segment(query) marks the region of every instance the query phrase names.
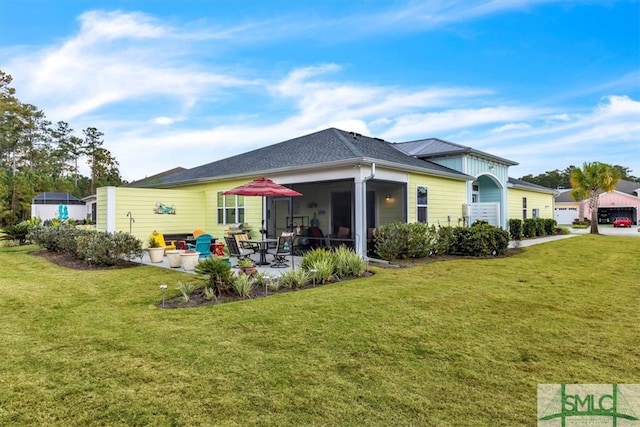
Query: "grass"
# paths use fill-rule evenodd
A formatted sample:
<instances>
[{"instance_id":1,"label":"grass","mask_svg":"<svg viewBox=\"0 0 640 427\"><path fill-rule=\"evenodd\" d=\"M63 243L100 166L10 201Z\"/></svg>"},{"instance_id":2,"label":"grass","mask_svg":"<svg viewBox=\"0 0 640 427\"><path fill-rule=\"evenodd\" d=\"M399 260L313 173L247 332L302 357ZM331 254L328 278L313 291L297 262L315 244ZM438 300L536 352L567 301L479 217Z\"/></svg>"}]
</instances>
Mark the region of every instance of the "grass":
<instances>
[{"instance_id":1,"label":"grass","mask_svg":"<svg viewBox=\"0 0 640 427\"><path fill-rule=\"evenodd\" d=\"M160 284L167 283L173 296L185 274L149 266L109 271L78 271L62 268L28 254L29 248L0 248L0 334L3 346L0 361L0 425L332 425L534 426L538 383L640 383L640 242L637 238L587 235L529 247L511 258L447 261L399 269L375 269L375 276L252 300L194 309L159 310Z\"/></svg>"}]
</instances>

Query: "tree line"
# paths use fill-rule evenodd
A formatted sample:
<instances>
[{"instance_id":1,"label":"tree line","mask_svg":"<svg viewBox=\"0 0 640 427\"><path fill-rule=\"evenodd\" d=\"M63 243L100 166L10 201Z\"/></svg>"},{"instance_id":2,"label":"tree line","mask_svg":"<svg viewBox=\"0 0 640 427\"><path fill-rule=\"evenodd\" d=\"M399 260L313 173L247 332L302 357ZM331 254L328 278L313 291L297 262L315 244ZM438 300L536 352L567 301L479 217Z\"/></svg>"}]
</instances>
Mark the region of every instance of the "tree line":
<instances>
[{"instance_id":1,"label":"tree line","mask_svg":"<svg viewBox=\"0 0 640 427\"><path fill-rule=\"evenodd\" d=\"M572 174L578 167L572 165L562 170L547 171L544 173L534 176L531 174L518 178L521 180L553 189L572 189L571 178ZM618 165L612 165L612 168L616 170L619 179L640 183L640 178L631 175L631 170L630 168Z\"/></svg>"},{"instance_id":2,"label":"tree line","mask_svg":"<svg viewBox=\"0 0 640 427\"><path fill-rule=\"evenodd\" d=\"M82 198L95 193L96 188L111 185L115 186L123 184L116 159L104 145L103 133L93 126L82 130L82 136L78 136L67 122L61 121L54 124L47 119L44 112L33 105L21 102L16 95L15 89L11 87L12 77L0 70L0 226L15 224L30 217L32 198L43 192L67 192L77 197ZM90 176L84 176L79 171L79 164L84 161L89 166Z\"/></svg>"}]
</instances>

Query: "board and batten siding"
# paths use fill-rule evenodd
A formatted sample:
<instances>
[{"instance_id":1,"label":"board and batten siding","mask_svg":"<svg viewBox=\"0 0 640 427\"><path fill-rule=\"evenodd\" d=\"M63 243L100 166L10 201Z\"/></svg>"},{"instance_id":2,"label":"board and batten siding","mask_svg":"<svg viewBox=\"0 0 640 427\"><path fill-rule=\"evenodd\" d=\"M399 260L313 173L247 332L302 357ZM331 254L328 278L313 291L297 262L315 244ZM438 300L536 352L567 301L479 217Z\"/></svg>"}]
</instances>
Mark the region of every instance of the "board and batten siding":
<instances>
[{"instance_id":1,"label":"board and batten siding","mask_svg":"<svg viewBox=\"0 0 640 427\"><path fill-rule=\"evenodd\" d=\"M539 218L554 218L554 195L552 194L529 191L520 189L508 188L508 219L523 219L523 198L526 197L527 201L527 218L533 218L533 209L539 209Z\"/></svg>"},{"instance_id":2,"label":"board and batten siding","mask_svg":"<svg viewBox=\"0 0 640 427\"><path fill-rule=\"evenodd\" d=\"M441 177L427 176L415 174L409 174L408 197L408 222L412 223L417 221L417 196L416 192L418 186L426 186L428 190L428 224L447 226L446 225L458 226L458 218L462 218L462 206L466 201L466 181L450 179Z\"/></svg>"}]
</instances>

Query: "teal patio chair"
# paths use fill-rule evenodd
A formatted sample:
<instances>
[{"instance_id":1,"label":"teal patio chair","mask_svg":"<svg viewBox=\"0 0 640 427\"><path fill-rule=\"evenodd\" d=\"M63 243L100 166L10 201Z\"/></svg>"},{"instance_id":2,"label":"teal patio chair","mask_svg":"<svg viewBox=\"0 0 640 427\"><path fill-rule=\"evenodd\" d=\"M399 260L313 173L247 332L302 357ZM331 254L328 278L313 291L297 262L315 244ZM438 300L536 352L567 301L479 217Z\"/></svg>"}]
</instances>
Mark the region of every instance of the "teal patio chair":
<instances>
[{"instance_id":1,"label":"teal patio chair","mask_svg":"<svg viewBox=\"0 0 640 427\"><path fill-rule=\"evenodd\" d=\"M200 252L200 257L207 257L211 256L211 244L213 239L211 235L206 233L204 234L200 234L196 239L195 244L187 244L187 248L191 250L196 250L194 251Z\"/></svg>"}]
</instances>

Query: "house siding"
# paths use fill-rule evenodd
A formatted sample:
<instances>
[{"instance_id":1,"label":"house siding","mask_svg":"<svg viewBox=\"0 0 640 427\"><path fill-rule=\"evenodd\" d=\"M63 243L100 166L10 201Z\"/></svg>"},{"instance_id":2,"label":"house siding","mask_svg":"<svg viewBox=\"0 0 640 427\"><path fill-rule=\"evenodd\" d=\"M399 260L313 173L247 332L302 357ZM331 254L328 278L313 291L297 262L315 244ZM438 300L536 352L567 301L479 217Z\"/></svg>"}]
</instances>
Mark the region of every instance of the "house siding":
<instances>
[{"instance_id":1,"label":"house siding","mask_svg":"<svg viewBox=\"0 0 640 427\"><path fill-rule=\"evenodd\" d=\"M457 156L453 157L444 157L442 158L428 159L434 163L450 168L454 170L461 171L463 170L463 161L462 156Z\"/></svg>"},{"instance_id":2,"label":"house siding","mask_svg":"<svg viewBox=\"0 0 640 427\"><path fill-rule=\"evenodd\" d=\"M203 228L215 237L222 238L226 233L230 224L217 224L217 210L218 210L217 193L229 190L244 184L255 178L243 178L226 181L212 182L181 187L186 190L200 191L203 195L203 203L204 219ZM252 237L260 237L259 231L261 227L262 215L262 198L257 196L244 196L245 220L244 222Z\"/></svg>"},{"instance_id":3,"label":"house siding","mask_svg":"<svg viewBox=\"0 0 640 427\"><path fill-rule=\"evenodd\" d=\"M408 222L417 222L417 196L416 192L418 186L426 186L428 189L428 224L443 225L441 226L450 225L454 226L459 225L459 221L462 217L462 207L466 200L466 182L438 177L411 174L409 175L408 196Z\"/></svg>"},{"instance_id":4,"label":"house siding","mask_svg":"<svg viewBox=\"0 0 640 427\"><path fill-rule=\"evenodd\" d=\"M554 195L530 191L520 189L508 188L508 219L523 219L523 214L522 201L523 197L527 197L527 218L533 218L533 209L539 209L539 218L554 218Z\"/></svg>"},{"instance_id":5,"label":"house siding","mask_svg":"<svg viewBox=\"0 0 640 427\"><path fill-rule=\"evenodd\" d=\"M96 229L103 231L129 232L145 243L150 233L155 230L165 233L189 233L195 229L204 228L204 213L203 192L196 191L153 189L121 188L106 187L98 189L98 215ZM176 208L176 214L158 214L154 212L157 201ZM107 204L114 207L115 224L113 230L106 221L107 211ZM108 189L114 190L114 195L110 196ZM129 212L135 222L130 222Z\"/></svg>"}]
</instances>

